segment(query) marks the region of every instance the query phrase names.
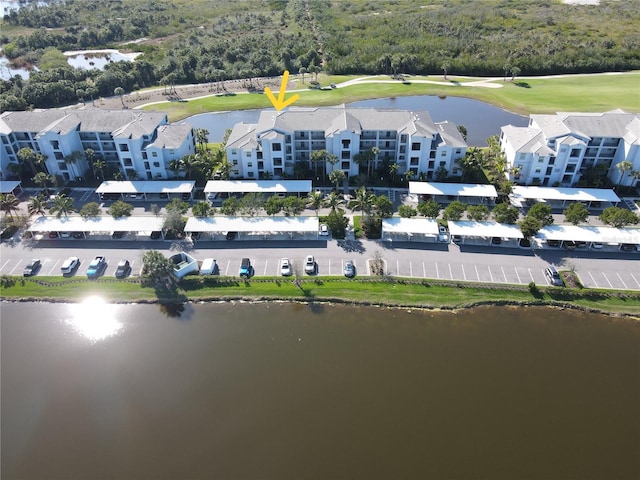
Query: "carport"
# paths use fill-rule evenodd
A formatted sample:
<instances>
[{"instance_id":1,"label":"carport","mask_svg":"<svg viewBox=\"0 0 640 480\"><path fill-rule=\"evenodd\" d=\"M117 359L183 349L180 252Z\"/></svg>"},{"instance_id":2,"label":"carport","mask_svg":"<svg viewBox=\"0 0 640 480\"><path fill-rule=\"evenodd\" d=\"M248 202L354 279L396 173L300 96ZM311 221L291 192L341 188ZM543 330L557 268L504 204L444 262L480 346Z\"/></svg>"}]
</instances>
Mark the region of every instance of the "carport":
<instances>
[{"instance_id":1,"label":"carport","mask_svg":"<svg viewBox=\"0 0 640 480\"><path fill-rule=\"evenodd\" d=\"M539 230L535 238L541 241L546 241L551 240L563 242L573 241L574 242L584 242L590 247L595 243L615 245L628 244L640 245L640 228L619 228L600 226L551 225Z\"/></svg>"},{"instance_id":2,"label":"carport","mask_svg":"<svg viewBox=\"0 0 640 480\"><path fill-rule=\"evenodd\" d=\"M124 200L128 195L137 198L141 196L146 200L149 195L166 195L167 198L180 197L184 194L188 194L191 199L193 198L193 190L196 182L183 180L181 181L105 181L94 191L101 197L105 194L113 194L120 195Z\"/></svg>"},{"instance_id":3,"label":"carport","mask_svg":"<svg viewBox=\"0 0 640 480\"><path fill-rule=\"evenodd\" d=\"M155 231L162 231L164 220L162 217L150 216L138 216L115 218L109 216L105 216L85 218L78 216L61 217L49 216L43 216L35 219L32 224L27 230L33 233L54 232L60 233L63 232L82 232L86 238L88 234L106 234L110 235L114 232L132 232L137 235L148 236Z\"/></svg>"},{"instance_id":4,"label":"carport","mask_svg":"<svg viewBox=\"0 0 640 480\"><path fill-rule=\"evenodd\" d=\"M184 229L187 234L198 233L210 234L210 240L224 240L229 232L236 232L236 240L266 240L270 239L289 240L293 239L310 240L318 240L319 232L319 221L317 217L286 217L282 216L264 217L217 216L202 218L189 218Z\"/></svg>"},{"instance_id":5,"label":"carport","mask_svg":"<svg viewBox=\"0 0 640 480\"><path fill-rule=\"evenodd\" d=\"M217 197L220 193L233 194L259 193L270 194L298 194L308 194L312 189L312 184L311 180L271 180L249 181L238 181L212 180L207 182L204 190L206 198L211 201Z\"/></svg>"},{"instance_id":6,"label":"carport","mask_svg":"<svg viewBox=\"0 0 640 480\"><path fill-rule=\"evenodd\" d=\"M436 242L438 238L439 229L437 221L433 219L423 219L394 217L382 220L382 238L387 241L431 241Z\"/></svg>"},{"instance_id":7,"label":"carport","mask_svg":"<svg viewBox=\"0 0 640 480\"><path fill-rule=\"evenodd\" d=\"M460 237L461 243L465 243L467 239L471 239L475 238L483 240L482 243L491 244L494 237L497 238L511 240L518 240L524 238L524 236L517 225L492 222L460 221L449 221L448 224L450 233L452 236Z\"/></svg>"},{"instance_id":8,"label":"carport","mask_svg":"<svg viewBox=\"0 0 640 480\"><path fill-rule=\"evenodd\" d=\"M560 206L564 207L567 202L585 202L589 208L593 202L606 203L613 205L617 205L621 200L612 189L579 188L562 188L548 187L526 186L514 186L509 197L513 205L517 207L523 207L529 202L533 201L545 203L550 202L557 202Z\"/></svg>"},{"instance_id":9,"label":"carport","mask_svg":"<svg viewBox=\"0 0 640 480\"><path fill-rule=\"evenodd\" d=\"M453 200L463 200L467 203L493 203L497 197L497 191L493 185L481 184L443 183L429 182L409 182L409 193L414 195L423 196L428 198L447 203Z\"/></svg>"},{"instance_id":10,"label":"carport","mask_svg":"<svg viewBox=\"0 0 640 480\"><path fill-rule=\"evenodd\" d=\"M15 190L18 190L17 194L21 194L23 190L21 186L21 181L0 181L0 194L16 194Z\"/></svg>"}]
</instances>

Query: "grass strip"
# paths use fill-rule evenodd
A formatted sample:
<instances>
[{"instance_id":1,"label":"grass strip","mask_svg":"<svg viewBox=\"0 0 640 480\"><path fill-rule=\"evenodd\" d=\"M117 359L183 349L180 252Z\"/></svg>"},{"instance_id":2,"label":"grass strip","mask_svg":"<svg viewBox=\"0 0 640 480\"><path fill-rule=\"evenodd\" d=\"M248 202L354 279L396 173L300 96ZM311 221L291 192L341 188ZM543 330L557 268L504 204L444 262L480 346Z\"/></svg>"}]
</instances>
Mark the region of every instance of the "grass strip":
<instances>
[{"instance_id":1,"label":"grass strip","mask_svg":"<svg viewBox=\"0 0 640 480\"><path fill-rule=\"evenodd\" d=\"M84 279L61 279L57 277L39 277L35 279L24 279L20 277L4 277L0 298L7 300L79 301L91 295L97 295L110 302L150 302L161 301L172 302L240 299L255 300L324 301L340 301L350 303L442 308L458 308L481 303L514 303L531 304L546 303L623 314L640 315L640 292L549 288L539 287L531 292L526 286L510 285L478 285L468 282L437 282L396 279L360 279L350 280L339 277L305 278L298 287L289 279L263 277L246 281L236 278L194 277L183 279L177 291L171 291L142 286L136 279L128 280L102 279L95 281Z\"/></svg>"}]
</instances>

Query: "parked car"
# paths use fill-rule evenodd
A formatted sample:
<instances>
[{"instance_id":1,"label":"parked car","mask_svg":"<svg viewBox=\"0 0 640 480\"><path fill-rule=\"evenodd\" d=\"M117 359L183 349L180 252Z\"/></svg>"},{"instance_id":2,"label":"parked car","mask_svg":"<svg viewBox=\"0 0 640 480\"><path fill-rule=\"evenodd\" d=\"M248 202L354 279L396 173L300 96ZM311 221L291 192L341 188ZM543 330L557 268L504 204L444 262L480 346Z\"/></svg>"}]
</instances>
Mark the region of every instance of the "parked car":
<instances>
[{"instance_id":1,"label":"parked car","mask_svg":"<svg viewBox=\"0 0 640 480\"><path fill-rule=\"evenodd\" d=\"M218 267L215 259L211 258L205 258L202 263L201 267L200 268L200 274L203 275L214 275L218 271Z\"/></svg>"},{"instance_id":2,"label":"parked car","mask_svg":"<svg viewBox=\"0 0 640 480\"><path fill-rule=\"evenodd\" d=\"M226 240L234 240L237 236L237 232L227 232L226 235Z\"/></svg>"},{"instance_id":3,"label":"parked car","mask_svg":"<svg viewBox=\"0 0 640 480\"><path fill-rule=\"evenodd\" d=\"M587 247L587 243L583 241L576 241L576 247L579 248L585 248Z\"/></svg>"},{"instance_id":4,"label":"parked car","mask_svg":"<svg viewBox=\"0 0 640 480\"><path fill-rule=\"evenodd\" d=\"M552 247L559 247L561 243L559 240L547 240L546 242L547 246Z\"/></svg>"},{"instance_id":5,"label":"parked car","mask_svg":"<svg viewBox=\"0 0 640 480\"><path fill-rule=\"evenodd\" d=\"M623 251L627 252L640 251L640 245L628 244L621 244L620 249Z\"/></svg>"},{"instance_id":6,"label":"parked car","mask_svg":"<svg viewBox=\"0 0 640 480\"><path fill-rule=\"evenodd\" d=\"M594 242L591 244L591 248L594 249L602 249L603 247L603 243L599 242Z\"/></svg>"},{"instance_id":7,"label":"parked car","mask_svg":"<svg viewBox=\"0 0 640 480\"><path fill-rule=\"evenodd\" d=\"M25 277L29 277L37 274L41 267L41 261L38 259L33 259L26 265L23 271L23 276Z\"/></svg>"},{"instance_id":8,"label":"parked car","mask_svg":"<svg viewBox=\"0 0 640 480\"><path fill-rule=\"evenodd\" d=\"M462 236L458 235L453 235L451 238L454 243L458 243L462 242Z\"/></svg>"},{"instance_id":9,"label":"parked car","mask_svg":"<svg viewBox=\"0 0 640 480\"><path fill-rule=\"evenodd\" d=\"M163 192L159 194L159 198L162 199L168 199L169 197L168 193Z\"/></svg>"},{"instance_id":10,"label":"parked car","mask_svg":"<svg viewBox=\"0 0 640 480\"><path fill-rule=\"evenodd\" d=\"M492 245L500 245L502 240L500 237L492 237L491 242Z\"/></svg>"},{"instance_id":11,"label":"parked car","mask_svg":"<svg viewBox=\"0 0 640 480\"><path fill-rule=\"evenodd\" d=\"M251 276L251 268L250 259L248 258L243 258L241 262L241 264L239 272L239 276L247 278Z\"/></svg>"},{"instance_id":12,"label":"parked car","mask_svg":"<svg viewBox=\"0 0 640 480\"><path fill-rule=\"evenodd\" d=\"M125 232L121 231L116 231L112 233L112 238L115 239L122 239L125 234Z\"/></svg>"},{"instance_id":13,"label":"parked car","mask_svg":"<svg viewBox=\"0 0 640 480\"><path fill-rule=\"evenodd\" d=\"M344 266L344 273L345 277L351 278L355 276L356 273L354 264L352 260L346 260Z\"/></svg>"},{"instance_id":14,"label":"parked car","mask_svg":"<svg viewBox=\"0 0 640 480\"><path fill-rule=\"evenodd\" d=\"M191 196L190 193L182 193L182 200L186 201L190 201L191 200Z\"/></svg>"},{"instance_id":15,"label":"parked car","mask_svg":"<svg viewBox=\"0 0 640 480\"><path fill-rule=\"evenodd\" d=\"M544 272L546 277L547 277L551 285L556 286L564 286L564 284L558 272L554 266L550 266L546 268L545 268Z\"/></svg>"},{"instance_id":16,"label":"parked car","mask_svg":"<svg viewBox=\"0 0 640 480\"><path fill-rule=\"evenodd\" d=\"M65 260L61 266L61 271L64 276L69 276L74 274L77 268L80 264L79 257L70 257Z\"/></svg>"},{"instance_id":17,"label":"parked car","mask_svg":"<svg viewBox=\"0 0 640 480\"><path fill-rule=\"evenodd\" d=\"M292 275L292 270L290 262L288 258L282 258L280 264L281 264L280 271L282 276L288 276Z\"/></svg>"},{"instance_id":18,"label":"parked car","mask_svg":"<svg viewBox=\"0 0 640 480\"><path fill-rule=\"evenodd\" d=\"M58 233L56 232L49 232L48 237L51 239L55 239L59 237Z\"/></svg>"},{"instance_id":19,"label":"parked car","mask_svg":"<svg viewBox=\"0 0 640 480\"><path fill-rule=\"evenodd\" d=\"M90 263L86 273L88 278L96 278L100 276L103 272L106 267L106 258L103 256L96 256Z\"/></svg>"},{"instance_id":20,"label":"parked car","mask_svg":"<svg viewBox=\"0 0 640 480\"><path fill-rule=\"evenodd\" d=\"M305 260L305 264L304 269L305 269L305 273L310 274L310 275L315 273L316 271L316 265L314 257L312 255L308 255Z\"/></svg>"},{"instance_id":21,"label":"parked car","mask_svg":"<svg viewBox=\"0 0 640 480\"><path fill-rule=\"evenodd\" d=\"M127 259L122 259L118 264L116 269L115 276L117 278L126 278L131 272L131 268L130 263Z\"/></svg>"},{"instance_id":22,"label":"parked car","mask_svg":"<svg viewBox=\"0 0 640 480\"><path fill-rule=\"evenodd\" d=\"M71 233L69 232L60 232L60 238L71 238Z\"/></svg>"},{"instance_id":23,"label":"parked car","mask_svg":"<svg viewBox=\"0 0 640 480\"><path fill-rule=\"evenodd\" d=\"M567 249L568 250L574 250L576 247L576 242L572 241L564 241L563 244L563 248Z\"/></svg>"},{"instance_id":24,"label":"parked car","mask_svg":"<svg viewBox=\"0 0 640 480\"><path fill-rule=\"evenodd\" d=\"M321 224L320 226L320 230L319 234L322 236L328 236L329 234L328 226L325 224Z\"/></svg>"},{"instance_id":25,"label":"parked car","mask_svg":"<svg viewBox=\"0 0 640 480\"><path fill-rule=\"evenodd\" d=\"M85 238L85 233L83 232L74 232L72 235L74 239L81 239Z\"/></svg>"},{"instance_id":26,"label":"parked car","mask_svg":"<svg viewBox=\"0 0 640 480\"><path fill-rule=\"evenodd\" d=\"M159 231L153 231L150 236L150 238L154 240L159 239L162 237L161 232Z\"/></svg>"}]
</instances>

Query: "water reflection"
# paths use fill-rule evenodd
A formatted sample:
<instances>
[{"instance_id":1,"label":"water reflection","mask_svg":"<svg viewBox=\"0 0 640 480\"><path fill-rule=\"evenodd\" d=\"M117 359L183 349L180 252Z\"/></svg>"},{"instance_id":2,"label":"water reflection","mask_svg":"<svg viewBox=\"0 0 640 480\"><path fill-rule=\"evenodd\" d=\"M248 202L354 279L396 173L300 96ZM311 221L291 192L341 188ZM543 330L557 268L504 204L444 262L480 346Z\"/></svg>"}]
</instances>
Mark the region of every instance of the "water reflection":
<instances>
[{"instance_id":1,"label":"water reflection","mask_svg":"<svg viewBox=\"0 0 640 480\"><path fill-rule=\"evenodd\" d=\"M92 342L96 342L104 340L119 333L122 329L123 325L117 318L119 306L106 303L101 297L95 296L87 298L79 304L74 304L69 306L71 316L66 321L75 331Z\"/></svg>"}]
</instances>

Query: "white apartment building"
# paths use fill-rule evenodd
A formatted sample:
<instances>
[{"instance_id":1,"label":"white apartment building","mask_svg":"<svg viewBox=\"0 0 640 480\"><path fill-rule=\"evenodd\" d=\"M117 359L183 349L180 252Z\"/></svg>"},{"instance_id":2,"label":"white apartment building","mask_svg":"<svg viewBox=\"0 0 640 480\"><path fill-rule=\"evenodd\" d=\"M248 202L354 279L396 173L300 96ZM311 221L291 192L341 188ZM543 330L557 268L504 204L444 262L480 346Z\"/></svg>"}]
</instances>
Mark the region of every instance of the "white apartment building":
<instances>
[{"instance_id":1,"label":"white apartment building","mask_svg":"<svg viewBox=\"0 0 640 480\"><path fill-rule=\"evenodd\" d=\"M16 168L11 165L19 165L18 151L23 148L29 148L45 157L45 168L48 173L62 177L65 181L74 180L91 174L91 168L84 151L91 148L95 153L95 157L105 161L107 171L118 171L128 180L139 179L144 180L172 178L174 174L169 169L169 162L195 152L196 141L192 126L187 123L169 124L166 114L157 112L147 112L136 110L104 110L92 107L55 109L13 112L9 111L0 114L0 179L16 178ZM80 152L74 162L70 161L75 151Z\"/></svg>"},{"instance_id":2,"label":"white apartment building","mask_svg":"<svg viewBox=\"0 0 640 480\"><path fill-rule=\"evenodd\" d=\"M226 144L227 160L233 163L232 177L249 179L278 178L293 175L296 163L305 162L312 172L318 171L318 175L328 174L334 169L342 169L347 176L353 176L365 171L367 167L359 165L354 159L357 154L378 148L369 170L380 168L385 162L398 164L398 176L410 170L417 176L422 173L425 180L434 179L436 171L441 167L447 170L449 175L461 175L462 171L455 161L465 156L467 145L455 125L449 122L434 123L427 112L417 112L368 108L347 108L342 106L319 108L293 108L282 111L262 111L257 124L236 123ZM320 165L314 165L311 161L312 151L327 150L329 160Z\"/></svg>"},{"instance_id":3,"label":"white apartment building","mask_svg":"<svg viewBox=\"0 0 640 480\"><path fill-rule=\"evenodd\" d=\"M555 115L531 114L528 127L503 126L501 130L500 144L507 161L509 179L519 184L572 187L590 167L598 167L615 185L640 186L640 115L626 113L620 110L603 113L559 113ZM623 162L630 162L631 168L624 172L615 166Z\"/></svg>"}]
</instances>

